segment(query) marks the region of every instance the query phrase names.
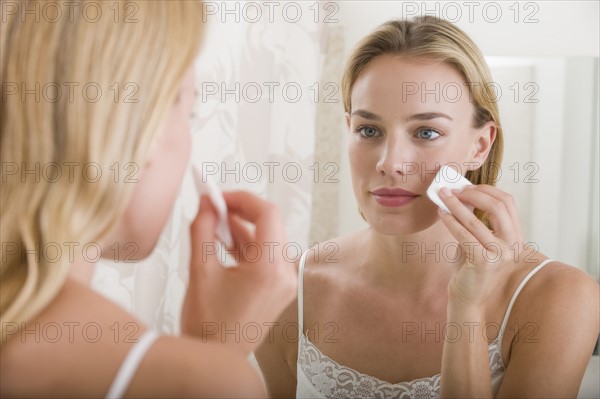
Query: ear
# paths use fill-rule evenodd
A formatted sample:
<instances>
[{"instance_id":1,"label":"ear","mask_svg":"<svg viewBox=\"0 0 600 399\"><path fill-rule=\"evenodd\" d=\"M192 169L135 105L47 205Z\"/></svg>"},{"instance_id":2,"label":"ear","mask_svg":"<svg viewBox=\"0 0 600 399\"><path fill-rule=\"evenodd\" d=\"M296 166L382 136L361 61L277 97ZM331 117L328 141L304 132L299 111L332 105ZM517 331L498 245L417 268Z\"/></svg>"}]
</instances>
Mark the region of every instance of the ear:
<instances>
[{"instance_id":1,"label":"ear","mask_svg":"<svg viewBox=\"0 0 600 399\"><path fill-rule=\"evenodd\" d=\"M348 129L350 129L350 114L351 113L347 112L346 111L345 116Z\"/></svg>"},{"instance_id":2,"label":"ear","mask_svg":"<svg viewBox=\"0 0 600 399\"><path fill-rule=\"evenodd\" d=\"M486 160L495 140L497 132L497 127L494 121L490 121L476 130L469 161L472 165L467 168L475 170L479 168Z\"/></svg>"}]
</instances>

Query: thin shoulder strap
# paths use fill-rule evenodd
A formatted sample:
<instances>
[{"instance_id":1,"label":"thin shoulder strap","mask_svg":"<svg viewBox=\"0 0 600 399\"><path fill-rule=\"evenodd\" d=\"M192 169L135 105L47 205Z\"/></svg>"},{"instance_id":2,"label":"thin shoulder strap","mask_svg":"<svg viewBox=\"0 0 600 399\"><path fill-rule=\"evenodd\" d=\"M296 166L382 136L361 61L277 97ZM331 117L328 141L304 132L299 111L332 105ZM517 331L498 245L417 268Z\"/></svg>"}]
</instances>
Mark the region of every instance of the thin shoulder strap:
<instances>
[{"instance_id":1,"label":"thin shoulder strap","mask_svg":"<svg viewBox=\"0 0 600 399\"><path fill-rule=\"evenodd\" d=\"M301 337L303 333L303 277L306 259L309 249L307 249L302 255L300 259L298 273L298 294L297 298L298 302L298 315L299 333L299 337Z\"/></svg>"},{"instance_id":2,"label":"thin shoulder strap","mask_svg":"<svg viewBox=\"0 0 600 399\"><path fill-rule=\"evenodd\" d=\"M530 278L542 268L546 265L552 261L552 259L547 259L542 262L536 267L528 273L524 279L521 282L513 294L506 311L499 331L498 335L499 347L509 318L509 316L515 301L521 291Z\"/></svg>"},{"instance_id":3,"label":"thin shoulder strap","mask_svg":"<svg viewBox=\"0 0 600 399\"><path fill-rule=\"evenodd\" d=\"M130 349L109 390L107 396L110 399L121 398L124 394L137 370L141 361L149 349L159 336L159 334L155 331L150 329L145 331L136 344Z\"/></svg>"}]
</instances>

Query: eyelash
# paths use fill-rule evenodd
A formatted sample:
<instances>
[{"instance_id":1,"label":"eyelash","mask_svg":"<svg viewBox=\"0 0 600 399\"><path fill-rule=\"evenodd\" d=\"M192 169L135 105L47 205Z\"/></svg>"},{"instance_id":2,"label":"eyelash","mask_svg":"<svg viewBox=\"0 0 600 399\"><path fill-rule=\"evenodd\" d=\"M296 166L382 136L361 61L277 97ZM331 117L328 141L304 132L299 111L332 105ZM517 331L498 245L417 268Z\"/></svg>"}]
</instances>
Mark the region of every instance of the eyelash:
<instances>
[{"instance_id":1,"label":"eyelash","mask_svg":"<svg viewBox=\"0 0 600 399\"><path fill-rule=\"evenodd\" d=\"M361 138L366 140L371 139L377 138L381 136L381 132L375 127L368 125L360 125L355 129L355 133L359 134ZM442 133L435 129L428 127L421 127L417 129L416 134L417 134L423 131L431 131L439 135L432 139L420 139L422 140L431 142L436 140L442 136ZM370 136L365 136L361 133L363 129L369 128L375 130L379 135L368 137Z\"/></svg>"},{"instance_id":2,"label":"eyelash","mask_svg":"<svg viewBox=\"0 0 600 399\"><path fill-rule=\"evenodd\" d=\"M366 125L360 125L355 129L355 133L358 133L362 139L370 139L378 137L379 136L373 136L371 137L365 136L361 133L363 129L369 128L374 130L381 134L378 129L372 126Z\"/></svg>"},{"instance_id":3,"label":"eyelash","mask_svg":"<svg viewBox=\"0 0 600 399\"><path fill-rule=\"evenodd\" d=\"M431 131L437 134L438 136L432 139L424 139L422 140L429 141L434 141L443 135L440 132L435 129L434 129L427 127L422 127L424 128L420 128L417 130L417 134L424 131Z\"/></svg>"}]
</instances>

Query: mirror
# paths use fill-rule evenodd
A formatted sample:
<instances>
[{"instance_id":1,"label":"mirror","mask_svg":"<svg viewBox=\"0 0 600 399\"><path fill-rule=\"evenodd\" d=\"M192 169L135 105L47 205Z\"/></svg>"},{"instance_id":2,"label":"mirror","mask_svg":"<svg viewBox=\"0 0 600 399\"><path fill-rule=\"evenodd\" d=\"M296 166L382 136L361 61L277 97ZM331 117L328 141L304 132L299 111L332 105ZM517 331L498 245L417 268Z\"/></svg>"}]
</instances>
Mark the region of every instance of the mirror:
<instances>
[{"instance_id":1,"label":"mirror","mask_svg":"<svg viewBox=\"0 0 600 399\"><path fill-rule=\"evenodd\" d=\"M598 57L545 57L535 58L513 57L486 57L492 73L504 132L505 148L498 186L513 195L516 201L526 240L551 257L581 268L598 277L599 271L598 244L598 145L599 141L598 122ZM342 159L340 192L339 235L359 228L365 223L358 214L354 203L347 163Z\"/></svg>"}]
</instances>

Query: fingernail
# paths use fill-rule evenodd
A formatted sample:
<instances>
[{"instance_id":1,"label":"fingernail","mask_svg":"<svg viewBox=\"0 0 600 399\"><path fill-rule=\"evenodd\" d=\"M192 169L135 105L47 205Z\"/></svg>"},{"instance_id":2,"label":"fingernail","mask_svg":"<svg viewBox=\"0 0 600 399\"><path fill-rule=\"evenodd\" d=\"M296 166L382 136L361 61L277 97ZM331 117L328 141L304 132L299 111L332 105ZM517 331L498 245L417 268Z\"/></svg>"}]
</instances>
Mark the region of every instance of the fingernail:
<instances>
[{"instance_id":1,"label":"fingernail","mask_svg":"<svg viewBox=\"0 0 600 399\"><path fill-rule=\"evenodd\" d=\"M463 191L463 188L455 188L451 190L453 194L454 193L459 193Z\"/></svg>"},{"instance_id":2,"label":"fingernail","mask_svg":"<svg viewBox=\"0 0 600 399\"><path fill-rule=\"evenodd\" d=\"M443 195L448 197L452 195L452 193L447 187L443 187L440 191Z\"/></svg>"}]
</instances>

